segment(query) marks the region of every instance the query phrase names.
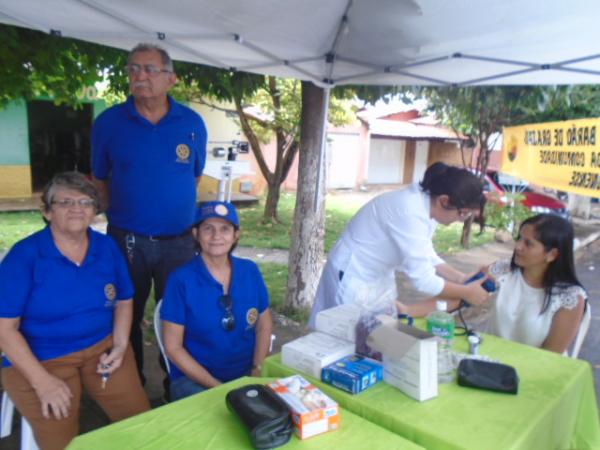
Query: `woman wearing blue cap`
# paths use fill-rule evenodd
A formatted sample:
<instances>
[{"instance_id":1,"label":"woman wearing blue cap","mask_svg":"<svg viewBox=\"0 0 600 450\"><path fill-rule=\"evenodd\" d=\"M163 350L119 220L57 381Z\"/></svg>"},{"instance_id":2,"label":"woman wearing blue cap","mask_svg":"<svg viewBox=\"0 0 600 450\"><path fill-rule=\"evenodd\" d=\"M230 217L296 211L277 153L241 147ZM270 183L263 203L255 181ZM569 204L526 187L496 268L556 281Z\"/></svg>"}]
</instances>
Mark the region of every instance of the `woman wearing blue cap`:
<instances>
[{"instance_id":1,"label":"woman wearing blue cap","mask_svg":"<svg viewBox=\"0 0 600 450\"><path fill-rule=\"evenodd\" d=\"M232 252L239 239L239 221L235 207L229 203L214 201L200 204L193 232L200 249L199 254L189 262L172 273L168 281L161 309L165 350L171 364L170 376L171 380L170 392L172 402L182 398L245 375L259 376L262 362L268 353L272 328L272 321L269 309L268 293L260 271L254 262L233 256Z\"/></svg>"}]
</instances>

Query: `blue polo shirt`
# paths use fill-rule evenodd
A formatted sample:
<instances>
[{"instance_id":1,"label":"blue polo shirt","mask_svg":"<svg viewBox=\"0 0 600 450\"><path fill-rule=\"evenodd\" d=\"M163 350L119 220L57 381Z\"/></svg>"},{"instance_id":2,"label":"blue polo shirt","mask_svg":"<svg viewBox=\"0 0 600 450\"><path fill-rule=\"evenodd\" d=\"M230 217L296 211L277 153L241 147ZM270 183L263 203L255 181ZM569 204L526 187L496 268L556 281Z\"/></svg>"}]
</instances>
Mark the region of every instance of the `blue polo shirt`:
<instances>
[{"instance_id":1,"label":"blue polo shirt","mask_svg":"<svg viewBox=\"0 0 600 450\"><path fill-rule=\"evenodd\" d=\"M212 375L221 381L229 381L248 374L251 370L256 338L255 331L259 315L267 309L269 304L267 289L257 265L250 260L232 257L232 275L229 294L232 298L235 326L232 331L224 331L221 322L226 312L218 300L223 294L223 287L208 271L201 256L197 256L173 272L168 280L161 309L161 319L185 326L183 345L193 358L201 364ZM171 363L170 379L174 380L185 376L175 364Z\"/></svg>"},{"instance_id":2,"label":"blue polo shirt","mask_svg":"<svg viewBox=\"0 0 600 450\"><path fill-rule=\"evenodd\" d=\"M97 179L109 181L110 200L107 214L109 222L113 226L145 235L175 235L183 232L193 224L196 200L196 178L202 174L206 157L207 131L202 118L191 109L178 103L169 97L169 111L158 124L153 124L139 114L131 96L126 102L112 107L101 114L95 121L92 132L92 172Z\"/></svg>"},{"instance_id":3,"label":"blue polo shirt","mask_svg":"<svg viewBox=\"0 0 600 450\"><path fill-rule=\"evenodd\" d=\"M19 330L25 338L36 358L41 361L59 357L90 347L112 333L114 310L117 301L129 299L133 296L133 288L124 258L112 238L88 229L89 249L83 263L79 267L60 253L53 240L50 228L46 227L14 245L0 265L0 318L20 318ZM3 366L11 366L5 357Z\"/></svg>"}]
</instances>

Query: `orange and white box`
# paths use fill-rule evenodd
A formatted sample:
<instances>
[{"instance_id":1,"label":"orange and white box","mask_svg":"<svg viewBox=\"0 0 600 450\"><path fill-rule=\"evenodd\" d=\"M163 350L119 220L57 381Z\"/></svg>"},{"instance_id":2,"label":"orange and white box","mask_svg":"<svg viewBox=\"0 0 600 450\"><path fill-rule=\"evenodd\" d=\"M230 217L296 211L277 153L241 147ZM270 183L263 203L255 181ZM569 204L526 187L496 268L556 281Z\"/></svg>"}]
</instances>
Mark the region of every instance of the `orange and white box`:
<instances>
[{"instance_id":1,"label":"orange and white box","mask_svg":"<svg viewBox=\"0 0 600 450\"><path fill-rule=\"evenodd\" d=\"M294 375L289 377L277 380L269 385L286 403L289 406L296 433L300 439L305 439L320 434L337 429L340 425L339 407L337 403L301 376L299 375Z\"/></svg>"}]
</instances>

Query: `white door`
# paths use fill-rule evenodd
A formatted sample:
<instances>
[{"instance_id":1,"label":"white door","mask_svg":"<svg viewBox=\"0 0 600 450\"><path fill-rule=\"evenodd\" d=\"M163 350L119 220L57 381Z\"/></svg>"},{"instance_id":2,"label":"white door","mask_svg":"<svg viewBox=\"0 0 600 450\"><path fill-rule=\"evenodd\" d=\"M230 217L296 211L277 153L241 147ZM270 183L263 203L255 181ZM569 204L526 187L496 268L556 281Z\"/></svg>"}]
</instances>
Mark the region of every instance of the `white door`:
<instances>
[{"instance_id":1,"label":"white door","mask_svg":"<svg viewBox=\"0 0 600 450\"><path fill-rule=\"evenodd\" d=\"M402 178L404 169L405 151L405 140L386 139L372 138L370 144L368 175L368 184L397 184L402 183Z\"/></svg>"},{"instance_id":2,"label":"white door","mask_svg":"<svg viewBox=\"0 0 600 450\"><path fill-rule=\"evenodd\" d=\"M329 133L327 136L328 143L327 150L328 161L327 172L327 187L332 189L353 188L356 186L360 152L359 143L359 135L355 134L335 134Z\"/></svg>"},{"instance_id":3,"label":"white door","mask_svg":"<svg viewBox=\"0 0 600 450\"><path fill-rule=\"evenodd\" d=\"M412 181L415 182L421 181L425 172L427 168L428 153L429 147L429 141L417 141L415 148L415 162Z\"/></svg>"}]
</instances>

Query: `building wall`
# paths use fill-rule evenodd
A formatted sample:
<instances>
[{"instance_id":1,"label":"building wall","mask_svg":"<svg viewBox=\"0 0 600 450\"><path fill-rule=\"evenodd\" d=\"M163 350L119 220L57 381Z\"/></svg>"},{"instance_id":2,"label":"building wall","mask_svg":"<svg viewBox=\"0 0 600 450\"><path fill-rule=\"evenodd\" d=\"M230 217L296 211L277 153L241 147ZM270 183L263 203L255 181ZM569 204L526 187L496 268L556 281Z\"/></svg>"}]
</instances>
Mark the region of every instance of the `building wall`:
<instances>
[{"instance_id":1,"label":"building wall","mask_svg":"<svg viewBox=\"0 0 600 450\"><path fill-rule=\"evenodd\" d=\"M30 166L29 140L26 101L16 101L8 104L6 108L0 110L0 198L15 198L32 196L32 184Z\"/></svg>"},{"instance_id":2,"label":"building wall","mask_svg":"<svg viewBox=\"0 0 600 450\"><path fill-rule=\"evenodd\" d=\"M187 105L202 116L208 131L207 160L219 160L226 161L226 157L220 158L213 156L213 149L219 147L225 148L225 150L232 145L232 141L247 141L247 139L241 131L236 119L237 119L237 114L227 112L222 109L234 110L234 105L231 103L219 103L217 108L202 104L196 103ZM240 183L247 181L252 182L252 194L256 194L259 187L264 180L253 157L252 158L251 149L249 154L238 154L237 160L247 160L251 161L251 165L254 175L243 176L232 181L232 193L240 192ZM207 175L203 175L197 190L200 199L206 198L206 194L214 195L218 193L219 180Z\"/></svg>"},{"instance_id":3,"label":"building wall","mask_svg":"<svg viewBox=\"0 0 600 450\"><path fill-rule=\"evenodd\" d=\"M436 162L440 161L450 165L463 166L463 161L459 145L457 143L451 142L431 141L428 158L428 166ZM472 149L466 149L464 157L467 163L471 162L472 153Z\"/></svg>"}]
</instances>

